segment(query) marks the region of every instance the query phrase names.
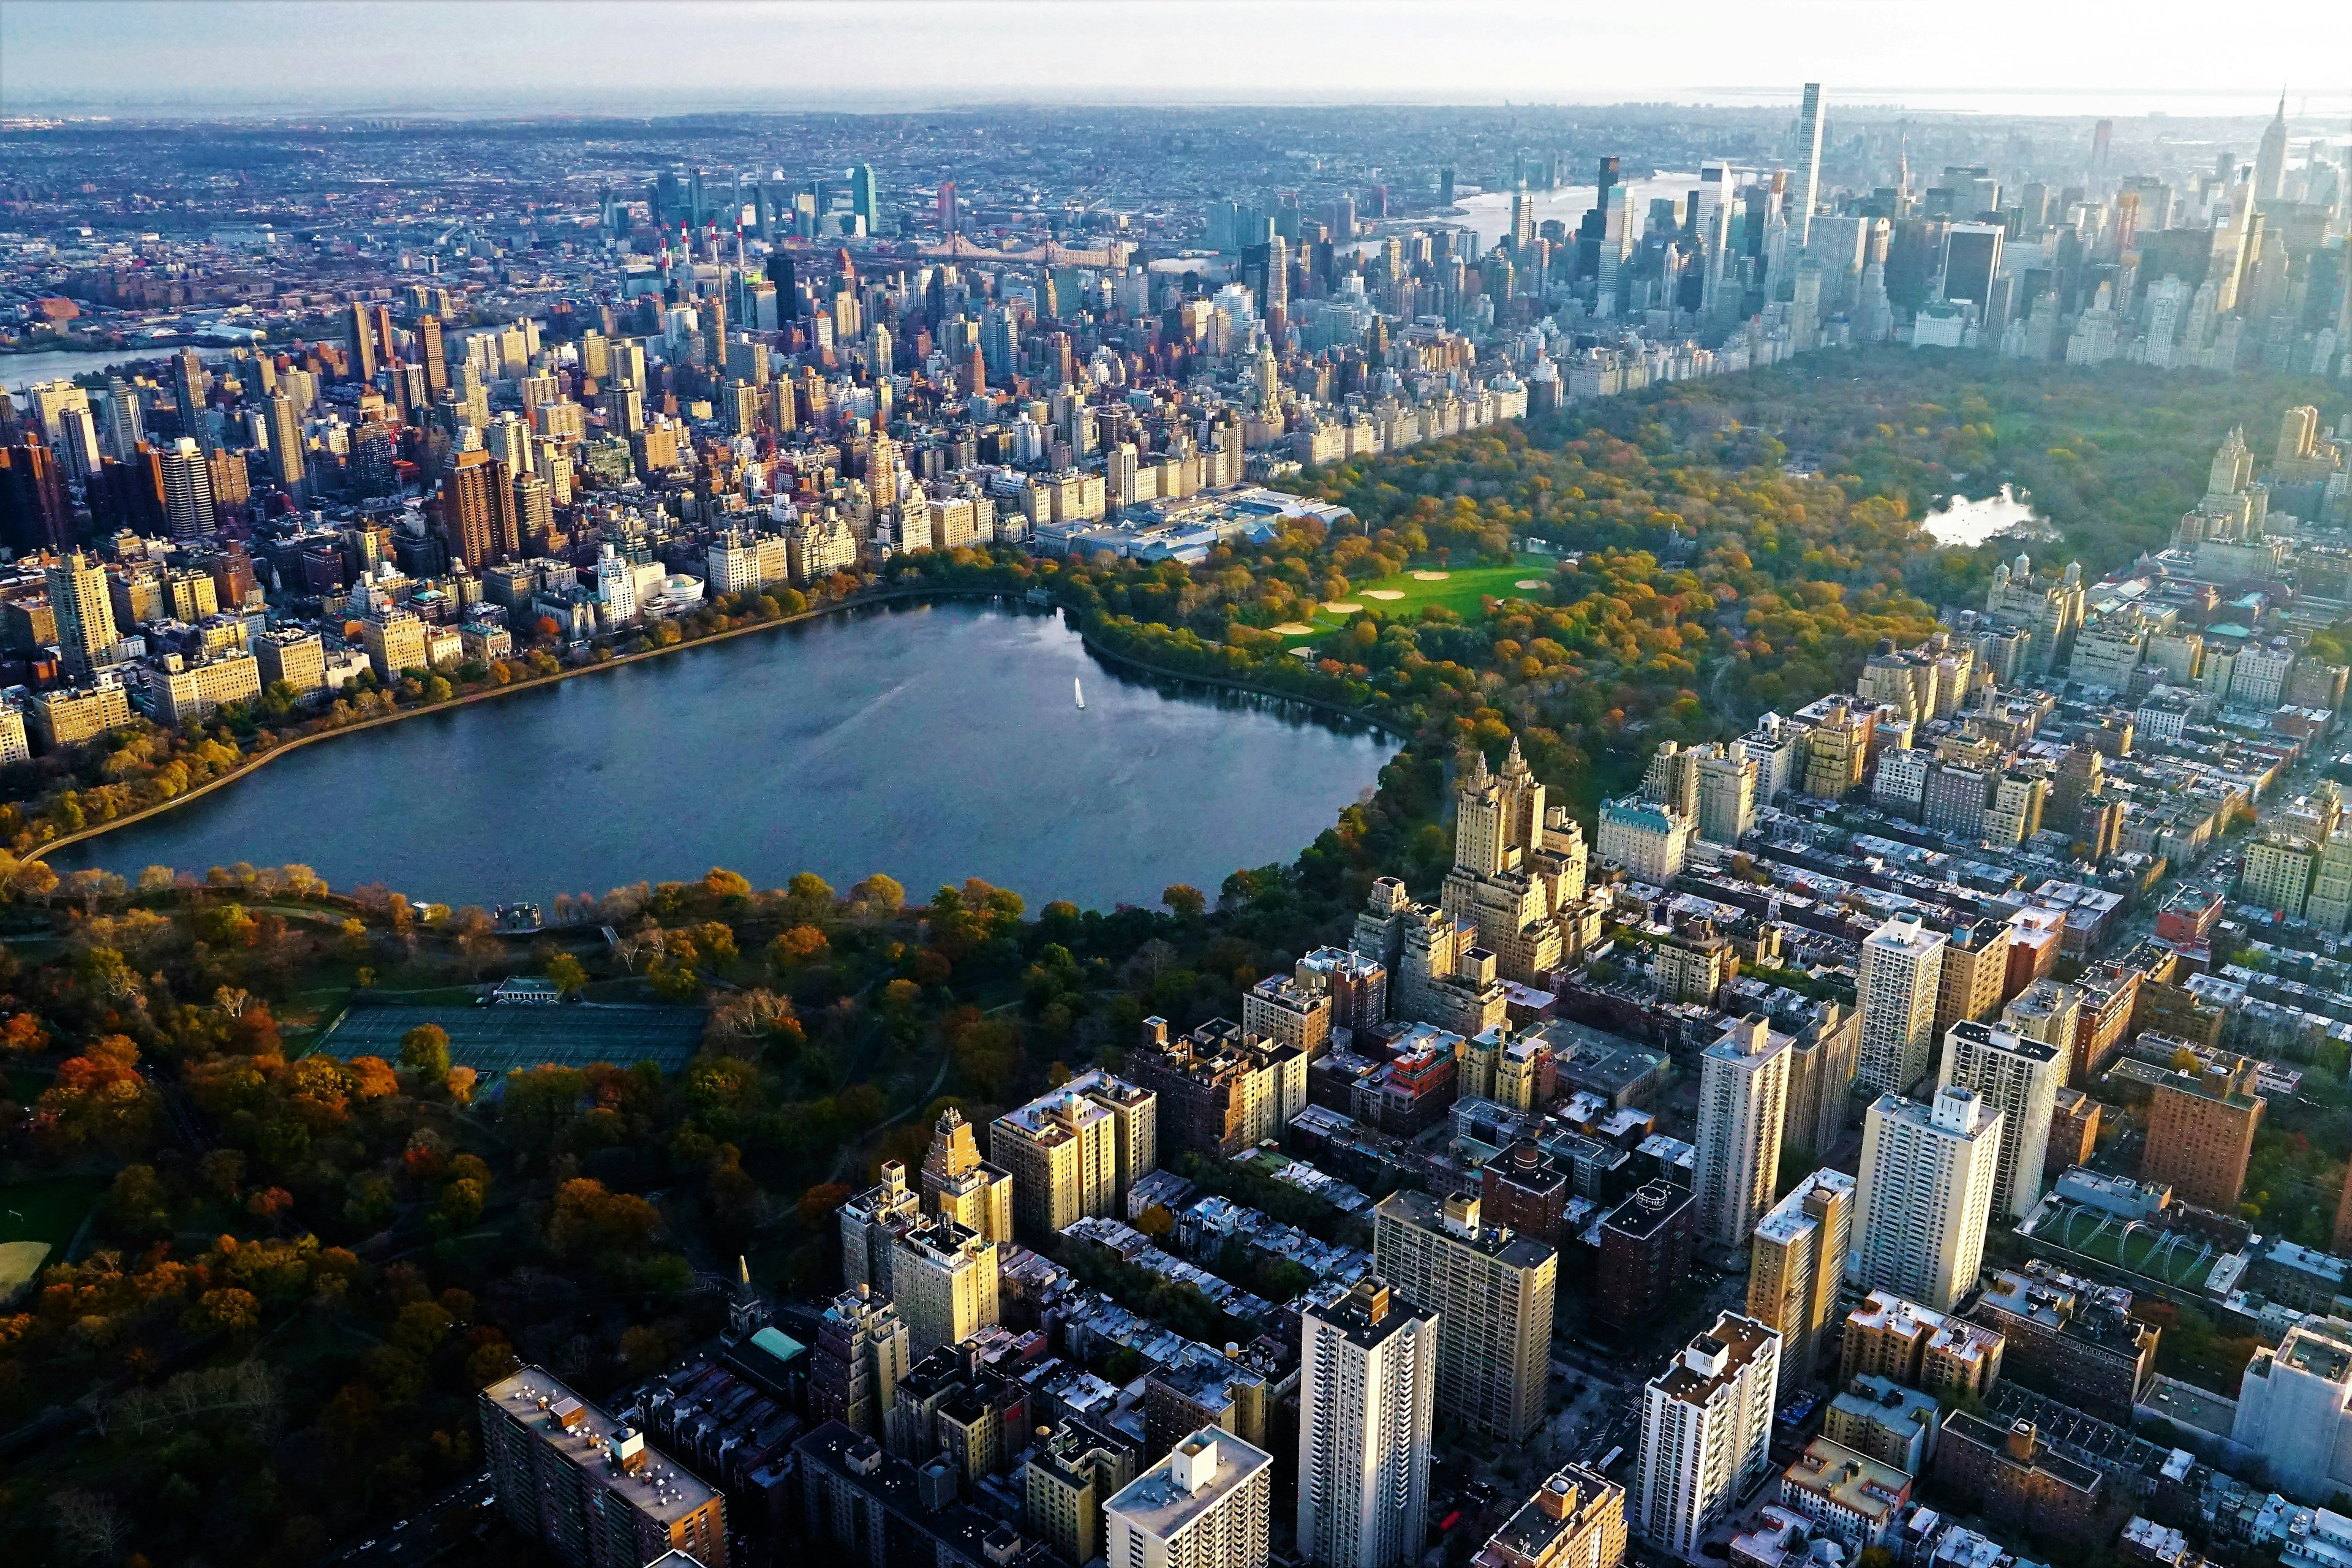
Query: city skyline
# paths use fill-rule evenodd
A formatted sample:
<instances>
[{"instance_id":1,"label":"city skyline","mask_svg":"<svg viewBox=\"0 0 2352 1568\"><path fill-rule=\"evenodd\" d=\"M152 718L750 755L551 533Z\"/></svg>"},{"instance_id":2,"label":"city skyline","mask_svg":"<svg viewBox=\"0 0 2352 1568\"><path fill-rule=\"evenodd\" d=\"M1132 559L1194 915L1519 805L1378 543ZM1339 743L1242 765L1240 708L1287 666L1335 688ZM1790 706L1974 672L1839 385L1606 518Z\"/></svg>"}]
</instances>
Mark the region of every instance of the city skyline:
<instances>
[{"instance_id":1,"label":"city skyline","mask_svg":"<svg viewBox=\"0 0 2352 1568\"><path fill-rule=\"evenodd\" d=\"M474 5L60 4L0 11L0 115L82 112L254 117L310 110L462 115L593 110L618 115L806 110L945 110L966 104L1343 104L1352 102L1591 104L1660 101L1731 108L1797 105L1787 83L1826 76L1828 106L1895 107L1926 113L2254 115L2286 89L2291 115L2342 120L2352 100L2340 84L2295 79L2294 60L2340 58L2352 47L2352 17L2323 0L2260 5L2266 25L2223 31L2114 30L2105 7L2001 0L1928 52L1913 48L1906 29L1857 29L1853 0L1782 0L1765 26L1751 10L1716 4L1666 16L1496 0L1439 9L1388 4L1349 6L1363 47L1328 52L1334 5L1315 0L1243 5L1223 0L1147 0L1093 9L1076 37L1059 0L648 5L627 0L560 14L596 26L545 26L536 0ZM337 49L357 56L411 48L435 11L467 33L468 48L437 57L431 87L384 87L310 66ZM778 62L833 59L870 46L875 26L929 43L894 60L887 86L856 86ZM1167 50L1170 30L1200 27L1218 37L1246 23L1251 49ZM702 27L724 28L725 47L646 48L648 31L690 41ZM2030 25L2040 47L2021 53L2005 42ZM1465 47L1483 37L1508 47ZM2306 40L2282 58L2281 39ZM1298 59L1318 61L1302 82Z\"/></svg>"}]
</instances>

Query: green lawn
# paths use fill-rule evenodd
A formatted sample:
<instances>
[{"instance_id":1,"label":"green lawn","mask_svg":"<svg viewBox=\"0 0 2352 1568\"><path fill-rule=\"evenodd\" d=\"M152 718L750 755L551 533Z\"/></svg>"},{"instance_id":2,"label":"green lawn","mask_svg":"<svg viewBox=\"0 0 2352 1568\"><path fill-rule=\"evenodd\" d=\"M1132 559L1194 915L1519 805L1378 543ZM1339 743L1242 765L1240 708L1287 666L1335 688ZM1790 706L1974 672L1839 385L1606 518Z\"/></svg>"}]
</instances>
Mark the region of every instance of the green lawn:
<instances>
[{"instance_id":1,"label":"green lawn","mask_svg":"<svg viewBox=\"0 0 2352 1568\"><path fill-rule=\"evenodd\" d=\"M0 1184L0 1242L39 1241L50 1243L57 1251L51 1261L60 1256L106 1183L95 1176L68 1176Z\"/></svg>"},{"instance_id":2,"label":"green lawn","mask_svg":"<svg viewBox=\"0 0 2352 1568\"><path fill-rule=\"evenodd\" d=\"M1549 580L1557 562L1548 557L1524 555L1514 565L1453 568L1420 565L1396 575L1352 587L1344 602L1392 617L1412 618L1426 605L1436 604L1471 621L1481 616L1483 597L1523 598L1540 603L1549 602ZM1298 639L1324 635L1346 626L1353 615L1319 610L1310 623L1311 632L1289 635ZM1415 571L1445 571L1443 580L1424 581L1414 577ZM1546 585L1532 590L1517 587L1518 582L1538 580ZM1385 592L1401 595L1390 600L1378 596Z\"/></svg>"}]
</instances>

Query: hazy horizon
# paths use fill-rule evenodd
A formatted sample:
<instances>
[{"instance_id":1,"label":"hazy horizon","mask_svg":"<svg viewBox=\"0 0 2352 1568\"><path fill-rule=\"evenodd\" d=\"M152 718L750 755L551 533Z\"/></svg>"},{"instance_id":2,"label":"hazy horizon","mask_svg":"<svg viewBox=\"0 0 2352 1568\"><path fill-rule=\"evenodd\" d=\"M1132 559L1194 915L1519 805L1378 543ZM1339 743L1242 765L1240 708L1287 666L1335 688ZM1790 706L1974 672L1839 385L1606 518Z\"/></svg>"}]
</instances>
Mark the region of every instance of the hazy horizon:
<instances>
[{"instance_id":1,"label":"hazy horizon","mask_svg":"<svg viewBox=\"0 0 2352 1568\"><path fill-rule=\"evenodd\" d=\"M255 118L328 112L463 117L655 117L734 112L937 111L1012 106L1339 107L1360 104L1562 107L1652 105L1728 110L1794 105L1799 82L1823 80L1832 105L1927 113L2215 118L2269 112L2284 80L2291 116L2352 116L2352 7L2336 0L2281 0L2239 7L2236 25L2221 32L2141 13L2119 31L2112 5L1987 0L1957 29L1948 7L1918 0L1693 0L1665 15L1591 5L1479 0L1444 7L1390 0L879 0L866 4L507 0L252 4L9 0L0 10L0 115ZM2309 80L2313 60L2333 61L2336 80Z\"/></svg>"}]
</instances>

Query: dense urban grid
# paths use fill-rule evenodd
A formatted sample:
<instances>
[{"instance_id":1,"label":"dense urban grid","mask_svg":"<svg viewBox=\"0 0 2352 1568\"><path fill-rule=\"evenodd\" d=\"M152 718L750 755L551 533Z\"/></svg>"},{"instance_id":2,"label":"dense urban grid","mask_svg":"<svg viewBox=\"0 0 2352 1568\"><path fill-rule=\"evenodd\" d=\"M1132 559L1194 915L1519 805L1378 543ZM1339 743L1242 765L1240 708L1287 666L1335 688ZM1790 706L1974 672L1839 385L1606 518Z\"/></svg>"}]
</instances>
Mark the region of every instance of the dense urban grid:
<instances>
[{"instance_id":1,"label":"dense urban grid","mask_svg":"<svg viewBox=\"0 0 2352 1568\"><path fill-rule=\"evenodd\" d=\"M0 1556L60 1563L559 1562L617 1568L845 1560L874 1568L1615 1568L1625 1561L1785 1568L2352 1563L2352 754L2336 751L2352 675L2352 142L2315 122L2011 122L1840 111L1811 84L1783 110L943 114L545 124L0 125L0 351L89 356L0 395ZM57 874L40 857L227 779L290 744L835 609L950 595L1064 616L1104 659L1371 720L1403 749L1299 859L1108 912L962 886L704 879L459 910L283 867ZM1968 532L1965 493L2037 508L2025 534Z\"/></svg>"}]
</instances>

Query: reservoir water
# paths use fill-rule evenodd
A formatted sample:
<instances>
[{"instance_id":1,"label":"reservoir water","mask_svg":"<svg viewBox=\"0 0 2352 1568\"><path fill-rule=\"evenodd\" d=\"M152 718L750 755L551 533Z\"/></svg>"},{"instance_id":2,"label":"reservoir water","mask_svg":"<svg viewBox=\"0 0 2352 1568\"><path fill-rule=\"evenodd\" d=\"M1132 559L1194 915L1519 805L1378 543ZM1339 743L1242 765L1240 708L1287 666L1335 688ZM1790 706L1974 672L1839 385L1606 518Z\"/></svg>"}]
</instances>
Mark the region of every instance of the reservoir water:
<instances>
[{"instance_id":1,"label":"reservoir water","mask_svg":"<svg viewBox=\"0 0 2352 1568\"><path fill-rule=\"evenodd\" d=\"M2014 534L2039 536L2048 532L2046 524L2028 501L2015 494L2009 485L2003 485L1997 494L1976 500L1955 494L1940 507L1928 512L1920 524L1940 545L1949 548L1972 548L1996 537Z\"/></svg>"},{"instance_id":2,"label":"reservoir water","mask_svg":"<svg viewBox=\"0 0 2352 1568\"><path fill-rule=\"evenodd\" d=\"M91 865L134 876L147 865L309 864L336 888L379 880L418 900L484 905L736 869L764 889L812 869L839 888L882 870L919 896L973 875L1042 902L1066 898L1087 908L1153 903L1171 882L1215 890L1233 869L1289 860L1375 782L1393 746L1382 736L1268 700L1138 677L1096 660L1060 619L963 604L877 607L732 639L311 745L181 808L72 847L50 858L60 874Z\"/></svg>"}]
</instances>

